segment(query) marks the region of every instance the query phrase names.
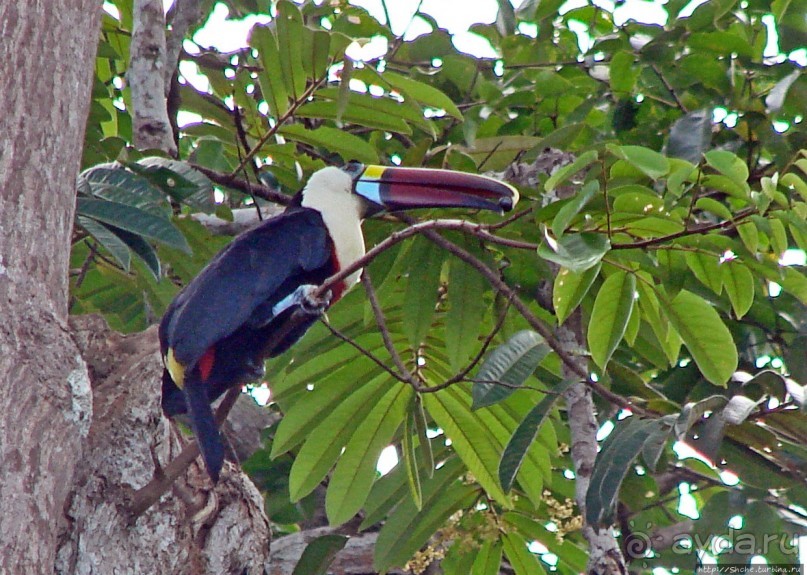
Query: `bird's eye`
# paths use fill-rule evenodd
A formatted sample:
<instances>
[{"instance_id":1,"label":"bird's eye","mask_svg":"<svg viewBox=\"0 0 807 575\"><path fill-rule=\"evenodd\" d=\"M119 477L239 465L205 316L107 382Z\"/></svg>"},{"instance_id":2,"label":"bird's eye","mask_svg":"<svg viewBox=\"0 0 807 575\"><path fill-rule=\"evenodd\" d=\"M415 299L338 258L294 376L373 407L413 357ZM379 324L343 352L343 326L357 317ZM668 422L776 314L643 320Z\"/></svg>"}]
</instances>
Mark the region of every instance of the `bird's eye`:
<instances>
[{"instance_id":1,"label":"bird's eye","mask_svg":"<svg viewBox=\"0 0 807 575\"><path fill-rule=\"evenodd\" d=\"M350 161L341 169L351 176L354 180L360 176L363 172L365 167L362 163L355 161Z\"/></svg>"}]
</instances>

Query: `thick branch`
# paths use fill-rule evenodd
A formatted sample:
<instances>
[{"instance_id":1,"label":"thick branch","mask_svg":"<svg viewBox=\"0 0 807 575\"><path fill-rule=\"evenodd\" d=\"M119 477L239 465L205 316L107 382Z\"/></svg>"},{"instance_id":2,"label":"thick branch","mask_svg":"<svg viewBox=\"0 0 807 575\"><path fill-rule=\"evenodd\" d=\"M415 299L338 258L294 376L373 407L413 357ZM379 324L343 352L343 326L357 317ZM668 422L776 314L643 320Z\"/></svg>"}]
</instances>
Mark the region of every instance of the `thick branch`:
<instances>
[{"instance_id":1,"label":"thick branch","mask_svg":"<svg viewBox=\"0 0 807 575\"><path fill-rule=\"evenodd\" d=\"M128 82L131 92L133 123L133 138L135 146L141 149L159 149L176 158L177 151L167 110L165 73L166 65L166 50L165 23L162 0L136 0L134 6Z\"/></svg>"},{"instance_id":2,"label":"thick branch","mask_svg":"<svg viewBox=\"0 0 807 575\"><path fill-rule=\"evenodd\" d=\"M191 26L198 22L201 18L201 0L175 0L168 14L170 30L166 35L166 65L164 77L166 88L166 95L178 64L183 42Z\"/></svg>"}]
</instances>

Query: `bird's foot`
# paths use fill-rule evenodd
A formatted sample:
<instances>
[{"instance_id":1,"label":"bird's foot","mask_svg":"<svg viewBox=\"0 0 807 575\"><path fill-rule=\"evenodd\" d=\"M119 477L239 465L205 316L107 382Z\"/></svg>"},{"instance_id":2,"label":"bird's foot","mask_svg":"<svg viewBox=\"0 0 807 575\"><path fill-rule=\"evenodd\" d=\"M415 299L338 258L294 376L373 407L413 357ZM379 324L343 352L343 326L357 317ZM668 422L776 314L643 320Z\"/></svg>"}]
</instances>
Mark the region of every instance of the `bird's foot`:
<instances>
[{"instance_id":1,"label":"bird's foot","mask_svg":"<svg viewBox=\"0 0 807 575\"><path fill-rule=\"evenodd\" d=\"M250 358L245 363L245 374L247 379L251 382L260 381L265 374L265 365L263 359L259 358Z\"/></svg>"},{"instance_id":2,"label":"bird's foot","mask_svg":"<svg viewBox=\"0 0 807 575\"><path fill-rule=\"evenodd\" d=\"M330 306L331 292L327 291L322 297L316 297L317 286L310 284L305 284L300 286L293 292L284 298L273 307L273 316L276 317L289 308L295 305L299 306L304 312L313 315L320 315Z\"/></svg>"}]
</instances>

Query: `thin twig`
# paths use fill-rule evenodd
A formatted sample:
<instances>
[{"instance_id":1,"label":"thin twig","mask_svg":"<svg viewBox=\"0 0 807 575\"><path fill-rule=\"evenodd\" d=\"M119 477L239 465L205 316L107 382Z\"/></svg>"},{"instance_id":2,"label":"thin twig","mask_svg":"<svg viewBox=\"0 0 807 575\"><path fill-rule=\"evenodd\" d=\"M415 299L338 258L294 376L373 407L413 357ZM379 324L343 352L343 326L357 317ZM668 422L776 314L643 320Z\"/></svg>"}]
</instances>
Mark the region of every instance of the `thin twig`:
<instances>
[{"instance_id":1,"label":"thin twig","mask_svg":"<svg viewBox=\"0 0 807 575\"><path fill-rule=\"evenodd\" d=\"M267 141L276 134L279 129L295 114L300 106L307 102L309 97L315 92L327 77L325 74L324 76L314 81L303 93L300 97L291 104L286 112L276 119L276 123L260 138L252 150L250 150L230 175L233 179L244 169L246 163L251 161L254 156Z\"/></svg>"},{"instance_id":2,"label":"thin twig","mask_svg":"<svg viewBox=\"0 0 807 575\"><path fill-rule=\"evenodd\" d=\"M480 350L468 365L462 370L454 376L448 379L447 383L455 383L464 380L470 371L479 363L486 353L494 338L501 329L512 304L512 301L508 299L506 306L499 316L494 327L486 338Z\"/></svg>"},{"instance_id":3,"label":"thin twig","mask_svg":"<svg viewBox=\"0 0 807 575\"><path fill-rule=\"evenodd\" d=\"M388 329L386 323L384 315L377 298L376 294L366 269L361 277L361 280L374 314L377 326L382 337L383 342L389 353L393 362L406 382L416 388L420 385L413 375L405 365L395 347Z\"/></svg>"},{"instance_id":4,"label":"thin twig","mask_svg":"<svg viewBox=\"0 0 807 575\"><path fill-rule=\"evenodd\" d=\"M645 410L609 390L591 379L586 369L580 366L572 353L561 346L550 328L541 321L517 295L513 289L504 282L494 270L463 248L444 238L433 229L426 228L420 231L425 237L448 252L464 261L476 269L491 285L495 289L510 299L513 305L530 325L536 331L544 338L550 348L558 355L561 360L572 372L583 380L593 390L606 400L625 409L629 409L640 415L649 415ZM409 216L402 215L401 219L408 222L414 222Z\"/></svg>"},{"instance_id":5,"label":"thin twig","mask_svg":"<svg viewBox=\"0 0 807 575\"><path fill-rule=\"evenodd\" d=\"M401 382L408 384L409 382L402 376L390 368L385 364L373 353L359 344L353 339L347 336L339 330L332 326L325 316L321 320L322 322L331 333L333 335L342 341L353 347L363 355L368 358L381 368L392 377Z\"/></svg>"}]
</instances>

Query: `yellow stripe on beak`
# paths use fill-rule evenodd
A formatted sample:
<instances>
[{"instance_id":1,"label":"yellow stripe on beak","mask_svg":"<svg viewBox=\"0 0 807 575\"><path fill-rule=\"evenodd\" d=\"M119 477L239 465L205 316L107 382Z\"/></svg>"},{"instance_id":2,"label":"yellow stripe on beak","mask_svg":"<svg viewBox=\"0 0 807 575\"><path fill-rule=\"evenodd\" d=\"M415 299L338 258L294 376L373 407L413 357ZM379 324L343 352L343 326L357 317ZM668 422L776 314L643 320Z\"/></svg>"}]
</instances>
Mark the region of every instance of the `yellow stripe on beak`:
<instances>
[{"instance_id":1,"label":"yellow stripe on beak","mask_svg":"<svg viewBox=\"0 0 807 575\"><path fill-rule=\"evenodd\" d=\"M174 383L182 390L184 383L185 367L176 360L173 349L169 348L164 360L166 369L167 369Z\"/></svg>"}]
</instances>

